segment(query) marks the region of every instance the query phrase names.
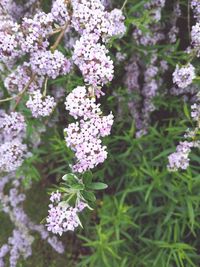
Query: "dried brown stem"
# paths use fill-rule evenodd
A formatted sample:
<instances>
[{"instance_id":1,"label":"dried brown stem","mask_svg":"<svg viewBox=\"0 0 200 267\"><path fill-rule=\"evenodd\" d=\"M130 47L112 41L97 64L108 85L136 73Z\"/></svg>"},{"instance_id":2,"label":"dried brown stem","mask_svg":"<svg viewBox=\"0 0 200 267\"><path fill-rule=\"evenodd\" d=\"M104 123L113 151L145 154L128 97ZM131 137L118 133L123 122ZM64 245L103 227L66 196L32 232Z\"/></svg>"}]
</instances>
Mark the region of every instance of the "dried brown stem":
<instances>
[{"instance_id":1,"label":"dried brown stem","mask_svg":"<svg viewBox=\"0 0 200 267\"><path fill-rule=\"evenodd\" d=\"M22 98L23 95L29 87L34 80L35 78L35 74L33 74L30 80L24 88L20 93L21 94L18 94L16 98L17 98L16 103L13 109L15 111Z\"/></svg>"},{"instance_id":2,"label":"dried brown stem","mask_svg":"<svg viewBox=\"0 0 200 267\"><path fill-rule=\"evenodd\" d=\"M68 23L66 23L63 28L54 44L54 45L51 46L50 50L53 52L56 50L63 37L66 30L68 26Z\"/></svg>"}]
</instances>

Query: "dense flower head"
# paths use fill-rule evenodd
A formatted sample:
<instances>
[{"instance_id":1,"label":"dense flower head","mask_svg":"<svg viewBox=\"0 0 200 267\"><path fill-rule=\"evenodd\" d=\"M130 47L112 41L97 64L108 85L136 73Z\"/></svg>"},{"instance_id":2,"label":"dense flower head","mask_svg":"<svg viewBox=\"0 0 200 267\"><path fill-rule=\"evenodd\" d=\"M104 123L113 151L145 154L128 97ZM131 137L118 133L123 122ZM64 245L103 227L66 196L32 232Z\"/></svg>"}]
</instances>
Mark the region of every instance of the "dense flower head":
<instances>
[{"instance_id":1,"label":"dense flower head","mask_svg":"<svg viewBox=\"0 0 200 267\"><path fill-rule=\"evenodd\" d=\"M192 0L191 2L191 6L194 11L195 18L196 16L199 20L200 16L200 4L199 0Z\"/></svg>"},{"instance_id":2,"label":"dense flower head","mask_svg":"<svg viewBox=\"0 0 200 267\"><path fill-rule=\"evenodd\" d=\"M79 117L89 118L95 115L96 114L100 114L101 112L100 108L100 104L96 104L95 102L95 98L93 97L89 97L85 86L79 86L73 90L66 98L65 107L66 105L66 110L68 110L70 115L74 117L76 119Z\"/></svg>"},{"instance_id":3,"label":"dense flower head","mask_svg":"<svg viewBox=\"0 0 200 267\"><path fill-rule=\"evenodd\" d=\"M8 75L4 81L4 85L10 93L18 93L20 92L27 86L31 79L33 75L30 65L30 63L24 62L23 64L18 66L17 69L12 72ZM29 86L28 89L29 92L32 92L36 90L41 89L44 81L44 76L35 75L35 77Z\"/></svg>"},{"instance_id":4,"label":"dense flower head","mask_svg":"<svg viewBox=\"0 0 200 267\"><path fill-rule=\"evenodd\" d=\"M126 28L124 22L125 18L122 12L122 10L114 8L110 13L107 13L106 19L108 20L109 26L108 31L107 33L108 37L116 36L121 37L125 34L126 30Z\"/></svg>"},{"instance_id":5,"label":"dense flower head","mask_svg":"<svg viewBox=\"0 0 200 267\"><path fill-rule=\"evenodd\" d=\"M67 6L67 4L66 0L55 0L53 3L51 11L51 13L53 17L54 21L56 21L59 25L63 26L64 25L70 21L70 18Z\"/></svg>"},{"instance_id":6,"label":"dense flower head","mask_svg":"<svg viewBox=\"0 0 200 267\"><path fill-rule=\"evenodd\" d=\"M105 84L109 82L113 79L113 75L114 69L113 62L108 55L108 51L105 46L100 44L96 42L96 35L91 34L86 36L82 36L76 43L74 47L74 51L73 58L74 62L80 69L83 75L85 82L94 87Z\"/></svg>"},{"instance_id":7,"label":"dense flower head","mask_svg":"<svg viewBox=\"0 0 200 267\"><path fill-rule=\"evenodd\" d=\"M27 156L27 147L24 143L23 145L20 140L16 139L15 140L6 142L1 145L0 148L0 170L7 172L11 172L16 170L17 168L21 166L24 160Z\"/></svg>"},{"instance_id":8,"label":"dense flower head","mask_svg":"<svg viewBox=\"0 0 200 267\"><path fill-rule=\"evenodd\" d=\"M112 112L110 115L101 117L97 115L89 120L85 121L86 120L81 120L79 124L78 122L69 124L68 128L67 128L63 131L67 134L65 139L67 143L68 147L69 146L73 148L71 149L78 150L77 146L82 144L84 143L88 143L92 141L96 138L103 137L109 135L110 133L113 122L113 117Z\"/></svg>"},{"instance_id":9,"label":"dense flower head","mask_svg":"<svg viewBox=\"0 0 200 267\"><path fill-rule=\"evenodd\" d=\"M200 104L198 103L194 103L191 107L192 112L191 113L191 117L192 117L194 121L196 121L200 123Z\"/></svg>"},{"instance_id":10,"label":"dense flower head","mask_svg":"<svg viewBox=\"0 0 200 267\"><path fill-rule=\"evenodd\" d=\"M49 116L52 112L56 105L56 104L53 97L49 96L43 96L39 90L36 90L38 91L34 91L29 97L29 100L27 101L26 106L31 110L33 117L37 118L38 117L44 117Z\"/></svg>"},{"instance_id":11,"label":"dense flower head","mask_svg":"<svg viewBox=\"0 0 200 267\"><path fill-rule=\"evenodd\" d=\"M105 7L100 0L86 1L88 0L73 0L72 3L73 8L72 25L79 33L84 34L95 33L99 38L101 37L103 41L107 41L110 37L117 36L122 36L125 32L124 17L121 10L115 9L110 12L105 11Z\"/></svg>"},{"instance_id":12,"label":"dense flower head","mask_svg":"<svg viewBox=\"0 0 200 267\"><path fill-rule=\"evenodd\" d=\"M26 125L25 120L23 115L17 112L11 112L10 115L6 114L2 117L0 117L0 131L2 131L6 139L8 139L8 138L12 140L14 138L18 138L18 139L24 136L26 129Z\"/></svg>"},{"instance_id":13,"label":"dense flower head","mask_svg":"<svg viewBox=\"0 0 200 267\"><path fill-rule=\"evenodd\" d=\"M82 143L78 146L77 145L75 154L76 158L76 164L74 164L72 168L74 172L82 173L88 170L92 169L97 166L97 165L102 163L106 160L107 156L106 146L102 146L101 140L99 139L95 139L95 137L92 141L91 139L90 142L86 142Z\"/></svg>"},{"instance_id":14,"label":"dense flower head","mask_svg":"<svg viewBox=\"0 0 200 267\"><path fill-rule=\"evenodd\" d=\"M81 225L78 215L78 213L82 211L86 206L84 202L78 203L77 203L74 208L64 201L60 202L60 196L59 199L50 198L50 201L53 203L49 205L48 216L46 220L47 222L46 226L47 226L48 231L53 232L51 233L62 235L64 232L69 231L73 231L80 225Z\"/></svg>"},{"instance_id":15,"label":"dense flower head","mask_svg":"<svg viewBox=\"0 0 200 267\"><path fill-rule=\"evenodd\" d=\"M169 162L168 167L169 171L176 171L179 169L185 170L188 168L190 159L189 160L189 155L191 151L191 147L193 147L194 146L192 142L184 141L185 142L180 142L176 149L176 152L172 153L168 158Z\"/></svg>"},{"instance_id":16,"label":"dense flower head","mask_svg":"<svg viewBox=\"0 0 200 267\"><path fill-rule=\"evenodd\" d=\"M90 1L84 0L72 0L73 13L72 18L72 24L76 31L77 31L82 34L84 31L88 33L94 32L97 33L97 30L100 30L101 24L105 13L104 10L105 9L103 5L100 0L94 0Z\"/></svg>"},{"instance_id":17,"label":"dense flower head","mask_svg":"<svg viewBox=\"0 0 200 267\"><path fill-rule=\"evenodd\" d=\"M49 13L47 14L43 12L39 12L32 18L23 18L22 24L21 26L21 30L23 34L23 37L21 41L21 47L23 51L27 53L43 49L45 49L49 44L48 40L47 42L48 33L49 35L52 31L53 16Z\"/></svg>"},{"instance_id":18,"label":"dense flower head","mask_svg":"<svg viewBox=\"0 0 200 267\"><path fill-rule=\"evenodd\" d=\"M111 113L110 115L101 117L97 114L88 120L82 120L79 122L69 124L69 125L64 131L66 135L65 139L68 147L70 147L75 153L76 160L76 164L73 166L73 170L77 172L85 172L85 171L93 168L99 164L104 162L107 157L106 146L102 146L102 141L101 143L100 137L109 136L113 122L113 116Z\"/></svg>"},{"instance_id":19,"label":"dense flower head","mask_svg":"<svg viewBox=\"0 0 200 267\"><path fill-rule=\"evenodd\" d=\"M60 202L61 198L61 192L60 194L57 190L56 192L52 192L51 195L50 200L52 203L55 202Z\"/></svg>"},{"instance_id":20,"label":"dense flower head","mask_svg":"<svg viewBox=\"0 0 200 267\"><path fill-rule=\"evenodd\" d=\"M85 87L81 87L79 86L72 91L67 97L65 102L66 108L69 112L74 118L78 118L81 120L74 123L69 124L67 128L64 131L66 136L65 138L67 146L71 148L75 153L76 160L76 164L72 167L75 172L85 172L85 171L93 168L104 161L107 157L106 146L102 146L100 138L106 136L110 134L114 118L111 112L108 116L103 116L100 108L100 104L96 104L94 98L90 98Z\"/></svg>"},{"instance_id":21,"label":"dense flower head","mask_svg":"<svg viewBox=\"0 0 200 267\"><path fill-rule=\"evenodd\" d=\"M3 15L5 16L3 17L10 17L8 18L12 19L16 21L20 19L23 13L24 9L22 6L22 5L17 4L14 0L1 0L0 11L0 16Z\"/></svg>"},{"instance_id":22,"label":"dense flower head","mask_svg":"<svg viewBox=\"0 0 200 267\"><path fill-rule=\"evenodd\" d=\"M22 54L19 43L22 37L20 33L20 26L16 23L10 20L9 21L5 21L0 23L0 61L6 62L9 60L10 60L14 59Z\"/></svg>"},{"instance_id":23,"label":"dense flower head","mask_svg":"<svg viewBox=\"0 0 200 267\"><path fill-rule=\"evenodd\" d=\"M47 51L39 51L32 54L31 57L30 61L33 72L39 75L46 75L51 78L54 79L60 75L64 75L68 73L69 73L71 65L69 61L60 51L56 50L55 52Z\"/></svg>"},{"instance_id":24,"label":"dense flower head","mask_svg":"<svg viewBox=\"0 0 200 267\"><path fill-rule=\"evenodd\" d=\"M200 23L198 22L193 26L192 27L191 34L191 38L192 42L191 42L195 49L196 48L197 50L197 56L199 56L200 52L199 53L200 47Z\"/></svg>"},{"instance_id":25,"label":"dense flower head","mask_svg":"<svg viewBox=\"0 0 200 267\"><path fill-rule=\"evenodd\" d=\"M180 67L177 65L175 70L173 74L173 81L178 87L183 88L184 88L191 84L193 80L195 77L195 69L192 64L188 64L188 65Z\"/></svg>"}]
</instances>

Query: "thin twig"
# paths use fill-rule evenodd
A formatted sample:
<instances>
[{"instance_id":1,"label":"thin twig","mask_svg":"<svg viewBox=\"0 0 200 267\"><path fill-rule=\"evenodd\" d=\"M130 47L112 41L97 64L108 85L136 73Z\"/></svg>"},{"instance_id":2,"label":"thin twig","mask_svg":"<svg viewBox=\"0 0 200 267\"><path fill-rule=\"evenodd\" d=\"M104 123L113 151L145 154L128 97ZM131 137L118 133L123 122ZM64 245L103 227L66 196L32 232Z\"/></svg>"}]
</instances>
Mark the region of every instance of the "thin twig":
<instances>
[{"instance_id":1,"label":"thin twig","mask_svg":"<svg viewBox=\"0 0 200 267\"><path fill-rule=\"evenodd\" d=\"M48 77L46 77L44 83L44 87L43 96L45 97L46 96L47 88Z\"/></svg>"},{"instance_id":2,"label":"thin twig","mask_svg":"<svg viewBox=\"0 0 200 267\"><path fill-rule=\"evenodd\" d=\"M58 28L54 30L49 34L49 36L53 36L53 35L62 31L62 28Z\"/></svg>"},{"instance_id":3,"label":"thin twig","mask_svg":"<svg viewBox=\"0 0 200 267\"><path fill-rule=\"evenodd\" d=\"M15 95L17 96L9 97L4 99L0 99L0 103L6 102L14 99L18 97L20 95Z\"/></svg>"},{"instance_id":4,"label":"thin twig","mask_svg":"<svg viewBox=\"0 0 200 267\"><path fill-rule=\"evenodd\" d=\"M68 26L68 23L66 23L63 28L58 37L53 46L52 45L50 49L53 53L55 51L63 37L66 30Z\"/></svg>"},{"instance_id":5,"label":"thin twig","mask_svg":"<svg viewBox=\"0 0 200 267\"><path fill-rule=\"evenodd\" d=\"M125 0L121 8L122 11L125 7L128 1L129 0Z\"/></svg>"},{"instance_id":6,"label":"thin twig","mask_svg":"<svg viewBox=\"0 0 200 267\"><path fill-rule=\"evenodd\" d=\"M8 101L13 100L23 95L24 93L28 88L33 81L35 77L35 75L33 75L29 82L27 84L19 94L15 96L9 97L4 99L0 99L0 103L7 102Z\"/></svg>"},{"instance_id":7,"label":"thin twig","mask_svg":"<svg viewBox=\"0 0 200 267\"><path fill-rule=\"evenodd\" d=\"M13 111L15 111L22 98L23 95L29 87L34 80L35 78L35 74L33 74L31 78L27 84L24 88L20 93L20 94L17 95L17 99L18 98L15 105L13 109Z\"/></svg>"}]
</instances>

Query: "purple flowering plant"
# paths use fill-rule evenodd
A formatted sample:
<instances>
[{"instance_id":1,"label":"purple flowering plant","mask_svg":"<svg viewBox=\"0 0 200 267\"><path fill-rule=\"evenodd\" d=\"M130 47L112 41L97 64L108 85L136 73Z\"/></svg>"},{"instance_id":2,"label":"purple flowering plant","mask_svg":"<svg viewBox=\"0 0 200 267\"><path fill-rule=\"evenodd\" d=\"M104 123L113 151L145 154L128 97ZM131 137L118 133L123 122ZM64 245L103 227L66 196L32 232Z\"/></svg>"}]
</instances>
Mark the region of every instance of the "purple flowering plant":
<instances>
[{"instance_id":1,"label":"purple flowering plant","mask_svg":"<svg viewBox=\"0 0 200 267\"><path fill-rule=\"evenodd\" d=\"M200 2L196 0L186 1L150 0L3 0L0 3L0 205L1 209L0 242L0 267L7 266L63 266L120 267L125 266L150 267L198 267L200 262L199 246L200 222L199 174L200 122L200 70L199 66L200 46Z\"/></svg>"}]
</instances>

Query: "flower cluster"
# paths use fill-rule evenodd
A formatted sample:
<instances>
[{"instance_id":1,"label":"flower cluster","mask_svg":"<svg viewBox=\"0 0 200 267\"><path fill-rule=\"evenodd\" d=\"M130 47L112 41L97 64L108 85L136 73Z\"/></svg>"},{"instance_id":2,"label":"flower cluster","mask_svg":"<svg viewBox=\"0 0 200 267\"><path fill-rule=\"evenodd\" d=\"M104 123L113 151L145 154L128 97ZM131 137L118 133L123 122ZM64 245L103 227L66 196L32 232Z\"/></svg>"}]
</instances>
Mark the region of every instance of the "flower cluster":
<instances>
[{"instance_id":1,"label":"flower cluster","mask_svg":"<svg viewBox=\"0 0 200 267\"><path fill-rule=\"evenodd\" d=\"M36 2L38 0L33 0L25 1L22 6L22 4L17 3L13 0L3 0L1 1L0 10L0 17L8 19L12 19L15 21L19 21L25 15L30 15L30 11Z\"/></svg>"},{"instance_id":2,"label":"flower cluster","mask_svg":"<svg viewBox=\"0 0 200 267\"><path fill-rule=\"evenodd\" d=\"M185 93L197 93L195 103L191 107L191 116L192 120L198 124L194 129L187 129L187 130L184 136L185 140L184 142L180 142L176 149L176 152L172 153L168 158L169 161L168 168L171 171L177 171L179 168L184 170L188 168L189 164L189 156L191 149L196 147L200 148L200 144L197 140L198 133L200 128L200 97L198 92L198 88L192 85L193 80L196 76L194 67L190 62L188 64L182 67L177 66L173 74L173 81L180 89L184 89ZM196 25L192 26L191 37L191 44L195 49L190 48L185 52L192 53L192 57L196 56L199 57L200 55L200 16L199 18L200 10L200 5L199 1L191 1L191 8L194 10L195 16L197 20ZM179 94L183 93L183 90L180 90ZM177 94L178 94L176 90L172 90Z\"/></svg>"},{"instance_id":3,"label":"flower cluster","mask_svg":"<svg viewBox=\"0 0 200 267\"><path fill-rule=\"evenodd\" d=\"M124 17L121 10L115 9L110 12L105 11L105 7L100 0L89 1L85 0L72 0L73 13L72 18L72 25L74 26L75 30L84 35L91 33L93 33L105 40L113 36L122 36L125 32L126 29L123 22L124 21Z\"/></svg>"},{"instance_id":4,"label":"flower cluster","mask_svg":"<svg viewBox=\"0 0 200 267\"><path fill-rule=\"evenodd\" d=\"M19 230L15 230L14 229L13 234L8 240L8 246L10 246L10 266L15 267L13 266L17 266L17 261L19 257L20 253L22 255L24 259L28 258L32 253L31 247L32 239L27 239L26 234L22 232Z\"/></svg>"},{"instance_id":5,"label":"flower cluster","mask_svg":"<svg viewBox=\"0 0 200 267\"><path fill-rule=\"evenodd\" d=\"M107 56L108 51L105 46L97 42L96 35L92 34L88 35L83 35L76 43L74 49L74 53L73 58L74 62L80 69L84 77L85 82L91 85L96 88L100 85L104 85L113 79L113 75L114 69L113 63L109 56Z\"/></svg>"},{"instance_id":6,"label":"flower cluster","mask_svg":"<svg viewBox=\"0 0 200 267\"><path fill-rule=\"evenodd\" d=\"M89 98L88 96L87 98L87 91L85 87L86 86L79 86L73 90L67 97L65 103L66 110L68 110L70 115L74 117L76 120L78 117L82 117L85 119L95 116L95 114L101 114L100 105L95 103L95 98L93 97Z\"/></svg>"},{"instance_id":7,"label":"flower cluster","mask_svg":"<svg viewBox=\"0 0 200 267\"><path fill-rule=\"evenodd\" d=\"M8 21L1 22L0 27L0 61L6 62L9 59L14 59L22 54L19 43L21 39L21 35L19 31L20 28L18 24L10 20Z\"/></svg>"},{"instance_id":8,"label":"flower cluster","mask_svg":"<svg viewBox=\"0 0 200 267\"><path fill-rule=\"evenodd\" d=\"M192 25L191 38L191 44L194 48L196 51L197 57L199 57L200 55L200 5L199 1L194 0L192 1L191 2L191 6L194 12L195 16L197 20L196 24L193 27Z\"/></svg>"},{"instance_id":9,"label":"flower cluster","mask_svg":"<svg viewBox=\"0 0 200 267\"><path fill-rule=\"evenodd\" d=\"M124 18L122 11L115 9L108 13L100 0L87 1L85 0L72 0L72 6L73 10L72 19L72 24L76 31L83 35L77 40L74 46L73 61L78 66L81 71L85 82L89 85L88 92L85 86L75 88L67 97L65 102L66 108L75 119L80 118L78 122L72 123L64 130L66 137L65 139L67 144L75 153L76 159L76 163L73 167L73 171L81 173L93 168L104 161L107 156L106 147L102 145L101 137L105 136L110 134L112 123L113 125L113 115L103 116L101 114L100 105L95 103L95 95L98 96L101 94L100 87L109 82L113 79L113 74L114 70L113 63L108 55L108 51L103 43L106 43L109 38L113 36L120 36L125 33Z\"/></svg>"},{"instance_id":10,"label":"flower cluster","mask_svg":"<svg viewBox=\"0 0 200 267\"><path fill-rule=\"evenodd\" d=\"M191 116L193 120L198 122L199 123L200 123L199 119L200 121L200 104L198 103L194 103L191 107L192 113L191 111Z\"/></svg>"},{"instance_id":11,"label":"flower cluster","mask_svg":"<svg viewBox=\"0 0 200 267\"><path fill-rule=\"evenodd\" d=\"M176 152L172 153L168 158L169 161L168 168L171 171L176 171L179 169L186 170L189 166L189 155L191 151L191 149L196 147L200 148L200 143L196 138L198 134L200 127L200 97L197 93L197 102L192 105L191 108L191 116L193 120L193 121L197 123L197 126L193 129L188 129L185 134L184 136L186 140L186 141L182 142L180 142L176 149ZM191 140L187 141L187 139Z\"/></svg>"},{"instance_id":12,"label":"flower cluster","mask_svg":"<svg viewBox=\"0 0 200 267\"><path fill-rule=\"evenodd\" d=\"M54 21L55 21L61 26L63 26L70 21L70 17L69 12L67 6L67 1L65 0L55 0L53 3L51 11L51 13L53 17Z\"/></svg>"},{"instance_id":13,"label":"flower cluster","mask_svg":"<svg viewBox=\"0 0 200 267\"><path fill-rule=\"evenodd\" d=\"M86 207L85 203L81 201L76 204L75 207L71 207L68 203L63 201L61 203L61 194L57 192L53 192L50 199L51 203L49 206L48 216L46 220L47 222L47 227L48 231L51 231L52 233L62 235L64 232L69 231L74 231L81 223L79 219L78 214L79 213Z\"/></svg>"},{"instance_id":14,"label":"flower cluster","mask_svg":"<svg viewBox=\"0 0 200 267\"><path fill-rule=\"evenodd\" d=\"M35 231L40 235L42 239L46 240L51 245L53 249L59 253L63 253L64 249L63 244L55 237L50 237L44 226L33 223L24 211L23 208L23 202L25 199L25 194L20 193L20 188L23 178L19 178L18 180L13 180L14 177L10 175L1 178L0 183L0 195L2 207L3 211L8 214L15 227L13 231L12 236L8 238L8 243L3 245L0 249L0 266L5 266L4 259L9 253L10 255L9 261L10 265L8 266L16 267L18 259L22 257L25 259L31 255L32 251L31 246L34 240L34 238L31 233ZM9 183L11 183L11 187L8 194L4 194L4 187Z\"/></svg>"},{"instance_id":15,"label":"flower cluster","mask_svg":"<svg viewBox=\"0 0 200 267\"><path fill-rule=\"evenodd\" d=\"M197 0L192 0L191 2L191 6L194 12L195 17L198 19L200 18L200 2Z\"/></svg>"},{"instance_id":16,"label":"flower cluster","mask_svg":"<svg viewBox=\"0 0 200 267\"><path fill-rule=\"evenodd\" d=\"M73 170L80 173L93 168L104 161L107 156L106 147L102 146L100 137L103 137L110 134L111 129L113 122L113 115L103 116L101 114L100 105L95 103L94 99L90 98L85 87L77 87L70 93L66 99L66 108L74 118L80 117L80 121L75 123L71 123L64 131L66 135L65 139L67 144L75 153L77 163L73 166Z\"/></svg>"},{"instance_id":17,"label":"flower cluster","mask_svg":"<svg viewBox=\"0 0 200 267\"><path fill-rule=\"evenodd\" d=\"M39 90L36 90L38 91L34 91L29 97L29 100L27 101L26 106L31 110L33 117L37 118L38 117L44 117L49 116L52 112L56 105L56 104L53 97L49 96L46 96L46 97L41 94Z\"/></svg>"},{"instance_id":18,"label":"flower cluster","mask_svg":"<svg viewBox=\"0 0 200 267\"><path fill-rule=\"evenodd\" d=\"M23 90L27 85L27 84L31 83L30 84L28 88L28 92L32 92L41 88L43 88L42 87L44 80L44 76L35 75L35 77L33 81L30 83L30 81L32 79L33 73L31 69L30 63L24 62L23 64L17 67L17 69L12 72L8 75L4 81L4 84L7 89L11 94L15 94L23 91Z\"/></svg>"},{"instance_id":19,"label":"flower cluster","mask_svg":"<svg viewBox=\"0 0 200 267\"><path fill-rule=\"evenodd\" d=\"M177 147L175 152L170 155L169 154L168 161L169 159L168 169L171 171L177 171L178 169L182 169L184 170L188 168L189 164L189 154L191 151L191 147L193 147L193 143L191 142L183 141L185 142L180 142L180 143Z\"/></svg>"},{"instance_id":20,"label":"flower cluster","mask_svg":"<svg viewBox=\"0 0 200 267\"><path fill-rule=\"evenodd\" d=\"M69 60L66 59L62 53L57 50L53 52L49 51L39 51L35 53L33 53L30 59L30 62L33 72L39 75L45 76L46 75L51 78L54 79L60 75L64 75L70 72L70 64Z\"/></svg>"},{"instance_id":21,"label":"flower cluster","mask_svg":"<svg viewBox=\"0 0 200 267\"><path fill-rule=\"evenodd\" d=\"M187 65L182 67L180 67L177 65L175 70L173 74L173 81L178 87L183 88L184 88L191 84L193 80L195 77L195 68L190 64Z\"/></svg>"},{"instance_id":22,"label":"flower cluster","mask_svg":"<svg viewBox=\"0 0 200 267\"><path fill-rule=\"evenodd\" d=\"M196 50L197 48L198 53L199 52L200 46L200 24L198 21L193 27L192 25L191 37L192 41L192 45L193 45Z\"/></svg>"},{"instance_id":23,"label":"flower cluster","mask_svg":"<svg viewBox=\"0 0 200 267\"><path fill-rule=\"evenodd\" d=\"M23 145L19 140L12 140L14 141L10 141L3 143L0 147L0 170L3 171L10 172L14 171L19 167L21 166L26 156L27 151L27 147L24 143Z\"/></svg>"},{"instance_id":24,"label":"flower cluster","mask_svg":"<svg viewBox=\"0 0 200 267\"><path fill-rule=\"evenodd\" d=\"M26 53L32 52L40 50L44 50L48 47L49 43L47 39L48 35L52 32L52 28L53 18L52 14L50 13L47 14L43 12L39 12L32 18L23 18L23 20L21 26L21 31L23 36L21 40L20 45L21 49Z\"/></svg>"},{"instance_id":25,"label":"flower cluster","mask_svg":"<svg viewBox=\"0 0 200 267\"><path fill-rule=\"evenodd\" d=\"M97 89L98 87L103 85L107 83L113 79L113 63L108 55L108 51L104 45L99 41L106 42L111 36L121 36L125 33L124 18L121 10L115 9L110 12L105 11L105 7L103 5L100 0L89 1L83 0L73 0L72 3L73 11L72 20L72 24L76 31L82 34L80 40L77 40L74 47L74 51L73 58L74 62L80 69L84 78L85 82Z\"/></svg>"},{"instance_id":26,"label":"flower cluster","mask_svg":"<svg viewBox=\"0 0 200 267\"><path fill-rule=\"evenodd\" d=\"M10 94L16 94L21 97L25 93L30 94L29 100L27 106L32 110L34 117L43 116L48 116L55 106L53 98L48 96L43 101L41 94L41 90L46 79L49 78L55 79L60 75L64 75L70 72L71 66L70 62L56 47L49 50L50 42L49 38L54 32L54 23L63 21L66 17L68 7L66 1L54 1L51 12L50 13L46 13L41 10L37 10L29 13L25 12L36 0L32 0L25 4L21 11L21 14L16 21L13 20L10 2L6 2L1 5L2 13L2 20L0 28L0 57L9 70L15 67L15 60L20 59L21 64L16 67L4 80L4 85ZM4 14L8 14L7 18L4 22ZM26 62L22 62L25 57ZM33 107L34 103L37 106ZM44 106L44 112L42 110Z\"/></svg>"},{"instance_id":27,"label":"flower cluster","mask_svg":"<svg viewBox=\"0 0 200 267\"><path fill-rule=\"evenodd\" d=\"M59 45L63 37L67 38L67 34L75 29L77 33L73 32L75 36L68 47L73 45L72 62L78 66L83 75L86 86L77 87L66 99L66 108L73 117L79 120L69 125L65 130L67 145L75 152L76 162L73 167L74 172L84 172L103 162L107 156L106 146L102 144L101 138L110 134L113 118L112 112L107 116L103 116L100 107L95 98L101 94L101 87L113 79L114 67L106 46L107 42L113 37L121 37L125 32L124 17L121 10L117 9L107 12L101 0L93 0L89 1L83 0L53 0L49 13L43 12L36 0L32 0L19 7L11 0L3 0L0 6L0 60L7 76L4 80L4 84L13 101L8 114L0 113L0 171L14 173L22 164L25 158L29 156L28 149L34 141L30 139L27 145L23 143L26 136L26 126L24 116L17 112L24 104L23 99L28 99L25 105L32 112L32 117L36 118L49 116L56 106L55 99L47 93L48 80L53 79L69 73L72 67L72 63L59 49ZM31 248L32 238L30 231L36 231L54 247L58 252L63 253L63 248L55 238L50 238L47 231L31 222L21 206L25 198L25 194L19 194L18 185L12 188L7 197L0 191L0 198L2 199L4 212L8 213L16 227L8 243L8 249L3 248L0 257L0 266L5 255L10 252L10 266L16 266L18 259L21 255L25 258L31 255ZM51 202L47 224L48 231L61 234L66 231L73 230L81 224L78 215L87 205L83 198L78 198L74 206L62 201L62 196L58 192L51 195ZM63 92L53 93L58 97L63 96ZM40 138L33 146L37 146L40 142ZM55 39L54 43L50 42ZM35 138L33 133L32 138Z\"/></svg>"},{"instance_id":28,"label":"flower cluster","mask_svg":"<svg viewBox=\"0 0 200 267\"><path fill-rule=\"evenodd\" d=\"M11 115L5 114L1 117L0 118L0 131L2 131L2 133L5 139L11 139L16 138L20 139L24 136L26 129L26 125L25 120L23 115L17 112L11 112Z\"/></svg>"}]
</instances>

